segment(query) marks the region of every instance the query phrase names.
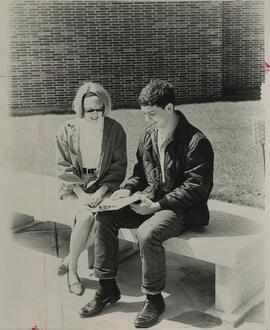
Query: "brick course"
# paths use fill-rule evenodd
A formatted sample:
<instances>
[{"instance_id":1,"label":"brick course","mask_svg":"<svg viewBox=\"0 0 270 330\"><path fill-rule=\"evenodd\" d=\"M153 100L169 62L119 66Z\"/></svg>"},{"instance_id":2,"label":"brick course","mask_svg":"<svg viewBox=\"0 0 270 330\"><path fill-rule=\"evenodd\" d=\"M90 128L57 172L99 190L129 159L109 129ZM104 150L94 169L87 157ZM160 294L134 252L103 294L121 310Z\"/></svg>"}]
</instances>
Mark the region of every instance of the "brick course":
<instances>
[{"instance_id":1,"label":"brick course","mask_svg":"<svg viewBox=\"0 0 270 330\"><path fill-rule=\"evenodd\" d=\"M65 111L70 110L75 91L79 84L90 79L99 82L109 91L116 106L135 104L140 90L150 78L157 77L168 80L175 86L179 102L220 99L228 89L259 88L263 77L263 1L243 1L239 3L232 1L132 1L126 2L112 1L37 1L24 0L10 2L10 68L11 78L10 101L13 113L24 113L28 111Z\"/></svg>"}]
</instances>

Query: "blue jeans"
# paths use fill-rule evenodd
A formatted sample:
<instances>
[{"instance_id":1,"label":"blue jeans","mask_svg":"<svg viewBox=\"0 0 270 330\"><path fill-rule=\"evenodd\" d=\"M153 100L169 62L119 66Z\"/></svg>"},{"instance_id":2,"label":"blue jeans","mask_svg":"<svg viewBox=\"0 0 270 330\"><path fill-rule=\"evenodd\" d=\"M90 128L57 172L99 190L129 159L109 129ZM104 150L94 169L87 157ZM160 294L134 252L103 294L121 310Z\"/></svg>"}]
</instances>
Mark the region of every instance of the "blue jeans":
<instances>
[{"instance_id":1,"label":"blue jeans","mask_svg":"<svg viewBox=\"0 0 270 330\"><path fill-rule=\"evenodd\" d=\"M166 266L165 251L162 242L170 238L178 236L189 228L187 216L184 211L179 210L175 211L169 210L162 210L154 214L146 215L140 215L131 210L128 206L117 211L103 212L96 214L95 243L95 274L98 279L111 279L116 277L118 265L118 245L119 247L118 234L119 228L137 228L137 236L139 245L142 264L142 291L147 294L155 294L160 292L165 288L166 272Z\"/></svg>"}]
</instances>

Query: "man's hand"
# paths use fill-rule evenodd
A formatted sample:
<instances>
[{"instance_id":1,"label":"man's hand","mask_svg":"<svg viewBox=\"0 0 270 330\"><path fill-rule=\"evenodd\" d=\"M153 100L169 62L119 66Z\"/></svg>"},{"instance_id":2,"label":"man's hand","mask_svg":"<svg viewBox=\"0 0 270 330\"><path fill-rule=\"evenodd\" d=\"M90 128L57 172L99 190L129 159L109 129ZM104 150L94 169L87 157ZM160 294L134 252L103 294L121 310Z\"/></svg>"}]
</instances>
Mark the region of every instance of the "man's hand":
<instances>
[{"instance_id":1,"label":"man's hand","mask_svg":"<svg viewBox=\"0 0 270 330\"><path fill-rule=\"evenodd\" d=\"M131 195L131 191L128 189L120 189L118 190L117 190L112 194L110 198L113 200L120 199L120 198L129 197Z\"/></svg>"},{"instance_id":2,"label":"man's hand","mask_svg":"<svg viewBox=\"0 0 270 330\"><path fill-rule=\"evenodd\" d=\"M139 204L134 203L130 205L130 208L135 212L138 214L143 215L152 214L160 210L161 210L160 204L157 202L153 202L149 199L144 197L144 198L141 199L141 203Z\"/></svg>"}]
</instances>

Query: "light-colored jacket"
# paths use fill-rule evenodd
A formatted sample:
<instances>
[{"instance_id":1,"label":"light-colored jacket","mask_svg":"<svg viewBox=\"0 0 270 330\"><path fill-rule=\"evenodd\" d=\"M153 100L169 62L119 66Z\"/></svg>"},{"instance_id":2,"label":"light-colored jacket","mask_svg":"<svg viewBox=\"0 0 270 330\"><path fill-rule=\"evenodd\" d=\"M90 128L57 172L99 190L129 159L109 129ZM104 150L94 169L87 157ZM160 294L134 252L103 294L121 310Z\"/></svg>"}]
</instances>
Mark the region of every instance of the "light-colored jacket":
<instances>
[{"instance_id":1,"label":"light-colored jacket","mask_svg":"<svg viewBox=\"0 0 270 330\"><path fill-rule=\"evenodd\" d=\"M104 125L100 162L96 172L97 180L88 190L82 178L82 159L79 144L79 124L77 120L73 119L66 122L60 127L56 135L56 174L61 181L61 185L71 186L78 185L82 186L86 192L93 192L103 185L107 185L110 191L116 191L125 178L127 166L127 157L126 134L120 123L109 117L104 117ZM63 192L60 186L60 198L63 198Z\"/></svg>"}]
</instances>

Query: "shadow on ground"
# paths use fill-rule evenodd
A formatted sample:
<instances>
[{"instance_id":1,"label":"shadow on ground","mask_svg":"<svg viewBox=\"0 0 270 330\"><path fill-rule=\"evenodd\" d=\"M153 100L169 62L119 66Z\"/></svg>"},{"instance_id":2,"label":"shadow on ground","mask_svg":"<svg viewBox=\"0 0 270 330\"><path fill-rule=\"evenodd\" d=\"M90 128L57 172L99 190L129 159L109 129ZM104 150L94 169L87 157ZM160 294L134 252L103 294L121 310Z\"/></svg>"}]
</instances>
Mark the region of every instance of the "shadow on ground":
<instances>
[{"instance_id":1,"label":"shadow on ground","mask_svg":"<svg viewBox=\"0 0 270 330\"><path fill-rule=\"evenodd\" d=\"M222 323L221 319L206 313L199 311L188 311L182 313L175 317L170 320L178 322L191 326L201 328L210 328L218 326L222 324Z\"/></svg>"}]
</instances>

